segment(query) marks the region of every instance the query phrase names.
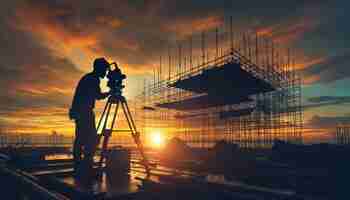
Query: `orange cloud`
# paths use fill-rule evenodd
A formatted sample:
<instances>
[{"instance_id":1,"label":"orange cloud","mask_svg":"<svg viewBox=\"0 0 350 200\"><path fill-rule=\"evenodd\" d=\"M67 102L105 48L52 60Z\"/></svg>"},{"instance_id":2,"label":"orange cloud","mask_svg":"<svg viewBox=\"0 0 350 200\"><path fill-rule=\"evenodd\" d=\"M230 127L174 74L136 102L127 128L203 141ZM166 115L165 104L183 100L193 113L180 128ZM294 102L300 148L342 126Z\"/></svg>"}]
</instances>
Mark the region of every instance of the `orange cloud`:
<instances>
[{"instance_id":1,"label":"orange cloud","mask_svg":"<svg viewBox=\"0 0 350 200\"><path fill-rule=\"evenodd\" d=\"M310 75L312 76L303 77L302 82L303 85L308 85L312 84L321 80L321 76L319 75Z\"/></svg>"},{"instance_id":2,"label":"orange cloud","mask_svg":"<svg viewBox=\"0 0 350 200\"><path fill-rule=\"evenodd\" d=\"M285 22L282 24L276 24L266 27L258 28L257 33L260 36L271 37L274 42L282 44L287 44L295 41L303 37L305 33L311 31L318 26L319 22L318 20L311 16L305 16L301 18L299 18L296 22L294 19L289 21L290 22Z\"/></svg>"},{"instance_id":3,"label":"orange cloud","mask_svg":"<svg viewBox=\"0 0 350 200\"><path fill-rule=\"evenodd\" d=\"M180 19L176 21L174 23L163 25L165 26L163 28L167 31L175 32L176 33L181 37L183 38L191 35L194 33L198 33L216 28L223 24L223 19L219 16L209 16L209 17L191 20L187 19Z\"/></svg>"},{"instance_id":4,"label":"orange cloud","mask_svg":"<svg viewBox=\"0 0 350 200\"><path fill-rule=\"evenodd\" d=\"M314 65L323 63L324 62L329 58L327 57L322 57L312 58L308 58L304 56L303 57L303 58L298 59L296 63L295 64L295 68L299 70L305 69Z\"/></svg>"},{"instance_id":5,"label":"orange cloud","mask_svg":"<svg viewBox=\"0 0 350 200\"><path fill-rule=\"evenodd\" d=\"M307 144L310 143L319 143L332 141L334 138L334 130L332 129L311 128L304 128L302 136L303 138L303 142Z\"/></svg>"},{"instance_id":6,"label":"orange cloud","mask_svg":"<svg viewBox=\"0 0 350 200\"><path fill-rule=\"evenodd\" d=\"M14 26L18 29L31 33L45 43L48 48L53 50L56 56L69 59L77 66L85 71L91 70L92 60L97 57L105 57L109 60L116 60L120 63L124 64L124 67L128 68L128 72L135 73L144 72L144 66L137 66L129 64L130 60L114 56L120 51L131 51L136 54L141 48L140 44L130 35L123 35L123 37L117 37L110 32L123 26L123 22L114 16L102 15L95 16L95 21L92 21L86 26L79 22L79 16L73 18L68 27L63 23L56 19L72 13L68 10L55 9L43 6L35 6L24 4L16 10L16 23Z\"/></svg>"},{"instance_id":7,"label":"orange cloud","mask_svg":"<svg viewBox=\"0 0 350 200\"><path fill-rule=\"evenodd\" d=\"M111 16L105 16L101 15L103 16L97 16L96 18L96 22L109 26L113 28L117 28L121 27L122 23L122 21L121 20Z\"/></svg>"},{"instance_id":8,"label":"orange cloud","mask_svg":"<svg viewBox=\"0 0 350 200\"><path fill-rule=\"evenodd\" d=\"M72 93L72 88L68 86L60 88L54 85L48 85L47 87L43 87L43 85L31 85L23 84L21 85L17 85L16 88L16 93L22 93L29 94L33 96L46 96L50 94L71 95Z\"/></svg>"},{"instance_id":9,"label":"orange cloud","mask_svg":"<svg viewBox=\"0 0 350 200\"><path fill-rule=\"evenodd\" d=\"M95 21L81 23L80 17L71 13L73 11L69 9L64 9L53 8L42 5L36 5L24 4L16 9L16 20L13 25L16 28L23 31L32 33L34 36L57 54L56 56L67 58L69 59L78 66L91 66L91 60L96 57L103 56L107 54L104 50L101 43L107 36L109 32L122 26L122 21L116 17L104 15L99 15L95 17ZM116 46L123 49L136 50L139 48L138 44L130 39L118 38L111 41ZM73 16L67 23L59 19L67 17Z\"/></svg>"},{"instance_id":10,"label":"orange cloud","mask_svg":"<svg viewBox=\"0 0 350 200\"><path fill-rule=\"evenodd\" d=\"M16 109L16 112L12 112L1 118L2 122L9 125L16 124L16 126L7 127L8 132L27 133L49 133L53 130L57 130L61 133L68 134L72 134L74 129L74 123L68 119L68 109L54 106L46 107L26 108Z\"/></svg>"},{"instance_id":11,"label":"orange cloud","mask_svg":"<svg viewBox=\"0 0 350 200\"><path fill-rule=\"evenodd\" d=\"M95 45L98 43L97 34L96 32L91 32L88 27L82 27L82 24L80 24L78 19L76 19L75 26L71 28L76 30L76 32L72 31L68 32L66 27L61 23L57 22L56 18L62 17L69 14L70 10L64 10L60 9L54 10L44 6L38 7L28 5L24 5L16 10L16 16L18 21L15 25L17 28L37 34L41 38L46 39L49 43L54 41L59 42L64 46L68 48L77 46L82 47Z\"/></svg>"}]
</instances>

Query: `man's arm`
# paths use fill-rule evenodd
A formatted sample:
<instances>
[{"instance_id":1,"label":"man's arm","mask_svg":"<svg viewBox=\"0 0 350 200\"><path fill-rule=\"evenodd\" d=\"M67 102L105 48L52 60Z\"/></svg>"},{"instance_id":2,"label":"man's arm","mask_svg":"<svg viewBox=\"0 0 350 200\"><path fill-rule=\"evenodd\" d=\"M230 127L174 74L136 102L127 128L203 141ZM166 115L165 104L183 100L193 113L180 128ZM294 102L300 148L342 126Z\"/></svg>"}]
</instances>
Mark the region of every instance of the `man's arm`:
<instances>
[{"instance_id":1,"label":"man's arm","mask_svg":"<svg viewBox=\"0 0 350 200\"><path fill-rule=\"evenodd\" d=\"M94 90L94 95L96 99L100 100L105 98L109 96L110 94L110 92L101 92L101 89L99 84L100 84L99 80L96 85L95 83Z\"/></svg>"},{"instance_id":2,"label":"man's arm","mask_svg":"<svg viewBox=\"0 0 350 200\"><path fill-rule=\"evenodd\" d=\"M95 96L97 97L95 98L99 100L104 99L110 95L110 93L108 92L102 93L100 90L99 93Z\"/></svg>"}]
</instances>

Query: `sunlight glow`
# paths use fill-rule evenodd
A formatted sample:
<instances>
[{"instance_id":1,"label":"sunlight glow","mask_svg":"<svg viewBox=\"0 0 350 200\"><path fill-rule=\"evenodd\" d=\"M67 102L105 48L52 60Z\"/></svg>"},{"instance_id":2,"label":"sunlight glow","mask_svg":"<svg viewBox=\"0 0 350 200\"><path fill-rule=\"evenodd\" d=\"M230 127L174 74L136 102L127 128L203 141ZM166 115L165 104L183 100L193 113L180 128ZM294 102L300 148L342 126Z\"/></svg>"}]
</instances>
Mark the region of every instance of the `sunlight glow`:
<instances>
[{"instance_id":1,"label":"sunlight glow","mask_svg":"<svg viewBox=\"0 0 350 200\"><path fill-rule=\"evenodd\" d=\"M157 131L152 133L151 134L151 144L153 147L160 148L164 145L164 138L161 132Z\"/></svg>"}]
</instances>

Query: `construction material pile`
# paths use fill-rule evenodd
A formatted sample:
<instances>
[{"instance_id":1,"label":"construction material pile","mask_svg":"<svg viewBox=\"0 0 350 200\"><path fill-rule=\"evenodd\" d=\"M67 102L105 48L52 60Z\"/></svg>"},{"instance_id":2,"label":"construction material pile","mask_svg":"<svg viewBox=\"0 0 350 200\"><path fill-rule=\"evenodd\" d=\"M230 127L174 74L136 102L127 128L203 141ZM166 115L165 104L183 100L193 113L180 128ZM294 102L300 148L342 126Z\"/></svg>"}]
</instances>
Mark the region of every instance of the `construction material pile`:
<instances>
[{"instance_id":1,"label":"construction material pile","mask_svg":"<svg viewBox=\"0 0 350 200\"><path fill-rule=\"evenodd\" d=\"M162 153L165 157L171 158L173 160L189 160L193 158L193 154L191 148L182 140L178 138L172 138L166 145Z\"/></svg>"},{"instance_id":2,"label":"construction material pile","mask_svg":"<svg viewBox=\"0 0 350 200\"><path fill-rule=\"evenodd\" d=\"M190 161L195 159L195 156L191 148L184 141L180 139L175 137L168 141L168 142L160 154L160 159L162 162L175 167L176 166L178 167L179 165Z\"/></svg>"}]
</instances>

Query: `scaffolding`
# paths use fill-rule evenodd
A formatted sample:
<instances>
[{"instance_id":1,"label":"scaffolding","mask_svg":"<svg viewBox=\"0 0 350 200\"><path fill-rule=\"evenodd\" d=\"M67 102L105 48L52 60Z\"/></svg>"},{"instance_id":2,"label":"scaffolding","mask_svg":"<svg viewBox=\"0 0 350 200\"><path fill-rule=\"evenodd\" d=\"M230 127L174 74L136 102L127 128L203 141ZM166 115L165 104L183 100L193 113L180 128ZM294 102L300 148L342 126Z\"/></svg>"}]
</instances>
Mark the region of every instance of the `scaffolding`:
<instances>
[{"instance_id":1,"label":"scaffolding","mask_svg":"<svg viewBox=\"0 0 350 200\"><path fill-rule=\"evenodd\" d=\"M350 125L338 124L336 128L336 143L340 145L345 145L350 144Z\"/></svg>"},{"instance_id":2,"label":"scaffolding","mask_svg":"<svg viewBox=\"0 0 350 200\"><path fill-rule=\"evenodd\" d=\"M166 55L160 55L159 66L154 70L153 81L145 81L143 93L138 96L139 107L142 107L142 122L144 137L156 130L165 134L168 138L177 137L185 141L192 147L211 148L217 141L224 140L238 144L243 148L271 147L274 140L280 140L298 143L302 142L303 115L301 107L301 80L295 68L295 59L290 49L285 49L275 44L273 40L266 37L257 32L251 32L237 33L233 31L232 18L230 18L230 22L215 30L194 35L187 39L171 45L164 51Z\"/></svg>"}]
</instances>

